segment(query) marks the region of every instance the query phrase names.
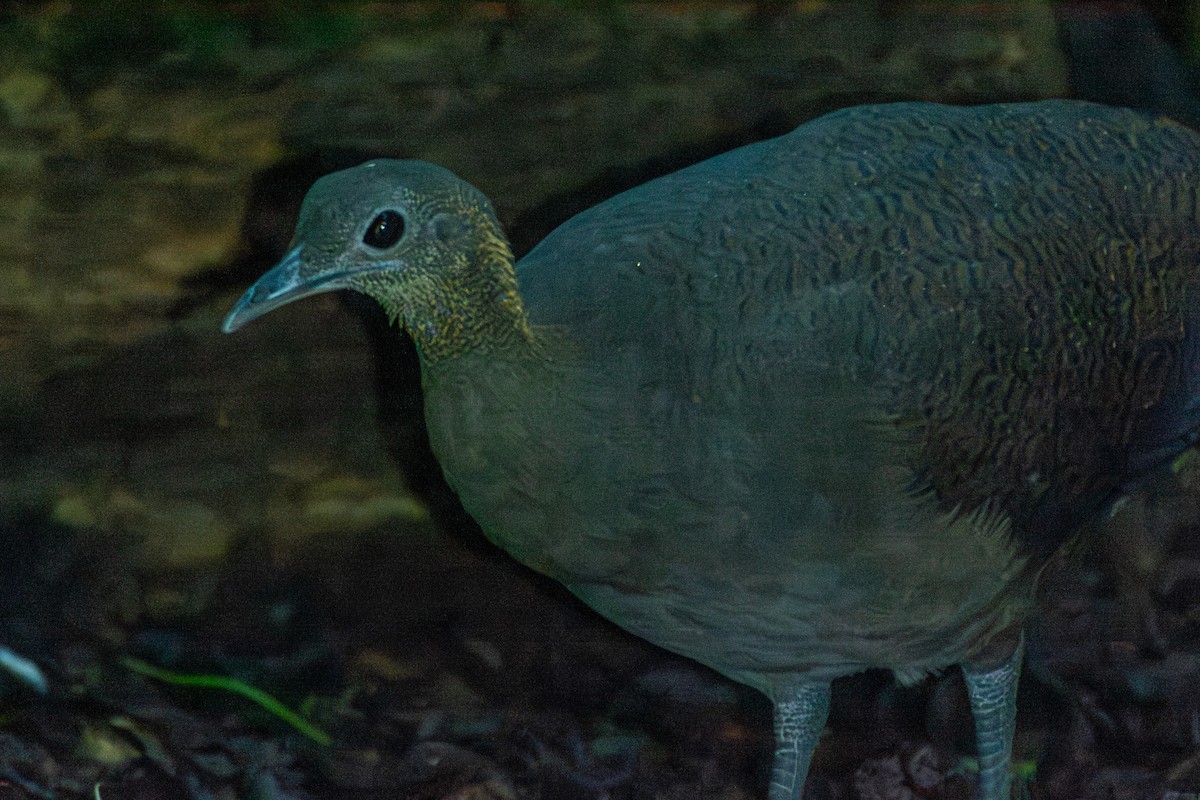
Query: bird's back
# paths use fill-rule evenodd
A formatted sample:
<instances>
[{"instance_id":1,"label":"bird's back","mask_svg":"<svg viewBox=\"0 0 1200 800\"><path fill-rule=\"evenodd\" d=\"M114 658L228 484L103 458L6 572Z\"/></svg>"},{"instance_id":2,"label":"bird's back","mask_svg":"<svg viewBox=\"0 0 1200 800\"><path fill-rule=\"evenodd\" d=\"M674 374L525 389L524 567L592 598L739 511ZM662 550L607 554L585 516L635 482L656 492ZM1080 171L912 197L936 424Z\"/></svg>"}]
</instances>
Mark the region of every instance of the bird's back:
<instances>
[{"instance_id":1,"label":"bird's back","mask_svg":"<svg viewBox=\"0 0 1200 800\"><path fill-rule=\"evenodd\" d=\"M774 413L786 413L787 397L818 373L868 397L875 417L901 427L913 422L923 431L910 465L947 506L975 507L1001 496L1009 514L1047 500L1029 520L1035 536L1063 537L1084 512L1118 485L1182 449L1200 426L1192 335L1200 267L1200 136L1174 123L1092 104L1062 101L965 108L916 103L852 108L823 117L777 139L745 147L631 190L569 220L520 262L517 275L533 322L563 326L588 347L596 364L617 359L631 384L649 385L663 397L746 409L764 399ZM1103 486L1086 486L1088 476L1102 476Z\"/></svg>"}]
</instances>

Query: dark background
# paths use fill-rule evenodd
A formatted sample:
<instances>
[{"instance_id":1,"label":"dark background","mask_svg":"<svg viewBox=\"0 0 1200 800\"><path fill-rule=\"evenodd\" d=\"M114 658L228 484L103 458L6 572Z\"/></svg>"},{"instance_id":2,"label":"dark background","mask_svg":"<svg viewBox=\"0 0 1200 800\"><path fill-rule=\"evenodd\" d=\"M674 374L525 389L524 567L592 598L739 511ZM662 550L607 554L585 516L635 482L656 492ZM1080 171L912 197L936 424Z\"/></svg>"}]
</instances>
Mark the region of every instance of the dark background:
<instances>
[{"instance_id":1,"label":"dark background","mask_svg":"<svg viewBox=\"0 0 1200 800\"><path fill-rule=\"evenodd\" d=\"M0 3L0 642L44 669L51 691L41 698L10 676L0 680L0 798L155 797L744 798L762 796L771 747L769 711L763 698L624 634L488 545L445 487L425 443L415 362L409 343L361 298L322 296L281 310L226 338L218 322L240 292L284 251L302 192L320 174L379 155L424 158L450 167L490 195L519 255L570 215L632 185L849 104L906 100L977 103L1070 96L1139 107L1200 126L1200 17L1194 3L904 2L506 2L502 3ZM1017 760L1035 798L1193 798L1200 790L1200 487L1187 457L1171 478L1131 496L1047 571L1022 688ZM832 720L809 779L809 797L969 797L973 740L959 675L950 673L907 691L872 673L839 683ZM231 676L265 689L333 734L333 745L319 746L236 694L151 680L121 663L130 654L179 673Z\"/></svg>"}]
</instances>

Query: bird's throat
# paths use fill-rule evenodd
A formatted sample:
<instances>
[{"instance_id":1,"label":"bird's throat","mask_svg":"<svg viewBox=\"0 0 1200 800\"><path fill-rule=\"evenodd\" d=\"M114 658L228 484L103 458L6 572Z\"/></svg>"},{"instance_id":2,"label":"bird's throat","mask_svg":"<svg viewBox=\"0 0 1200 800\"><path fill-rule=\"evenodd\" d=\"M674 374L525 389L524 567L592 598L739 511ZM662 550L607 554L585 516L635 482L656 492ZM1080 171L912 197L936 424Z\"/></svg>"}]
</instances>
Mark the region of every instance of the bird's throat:
<instances>
[{"instance_id":1,"label":"bird's throat","mask_svg":"<svg viewBox=\"0 0 1200 800\"><path fill-rule=\"evenodd\" d=\"M506 246L503 251L481 259L462 272L426 280L418 287L408 289L396 307L385 301L389 313L400 317L425 361L435 362L459 357L468 352L487 352L533 345L533 336L518 288L513 263Z\"/></svg>"}]
</instances>

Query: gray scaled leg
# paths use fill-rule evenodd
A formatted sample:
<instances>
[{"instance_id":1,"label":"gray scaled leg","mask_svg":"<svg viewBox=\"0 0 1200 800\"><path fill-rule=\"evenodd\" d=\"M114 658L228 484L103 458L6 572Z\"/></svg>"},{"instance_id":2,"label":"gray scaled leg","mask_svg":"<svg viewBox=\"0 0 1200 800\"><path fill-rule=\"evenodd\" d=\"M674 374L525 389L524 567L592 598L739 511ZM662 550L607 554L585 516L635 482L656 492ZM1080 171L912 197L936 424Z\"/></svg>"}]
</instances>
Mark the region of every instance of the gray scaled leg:
<instances>
[{"instance_id":1,"label":"gray scaled leg","mask_svg":"<svg viewBox=\"0 0 1200 800\"><path fill-rule=\"evenodd\" d=\"M807 684L800 683L774 688L774 725L776 746L769 793L770 800L800 800L812 755L827 719L830 703L830 688L828 684Z\"/></svg>"},{"instance_id":2,"label":"gray scaled leg","mask_svg":"<svg viewBox=\"0 0 1200 800\"><path fill-rule=\"evenodd\" d=\"M979 800L1009 800L1011 775L1010 768L1016 711L1016 696L1024 649L1022 635L1010 656L998 666L983 668L969 663L962 665L976 729L979 767Z\"/></svg>"}]
</instances>

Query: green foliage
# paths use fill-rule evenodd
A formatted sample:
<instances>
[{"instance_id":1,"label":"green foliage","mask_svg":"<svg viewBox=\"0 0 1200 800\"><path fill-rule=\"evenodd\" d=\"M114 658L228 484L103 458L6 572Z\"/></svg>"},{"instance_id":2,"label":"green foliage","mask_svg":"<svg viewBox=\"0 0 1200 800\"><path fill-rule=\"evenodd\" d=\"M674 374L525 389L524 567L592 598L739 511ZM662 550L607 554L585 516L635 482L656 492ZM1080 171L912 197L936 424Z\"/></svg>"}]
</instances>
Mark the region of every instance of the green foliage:
<instances>
[{"instance_id":1,"label":"green foliage","mask_svg":"<svg viewBox=\"0 0 1200 800\"><path fill-rule=\"evenodd\" d=\"M15 21L5 37L12 46L28 46L34 32L44 68L57 75L74 91L87 92L125 70L178 80L210 81L236 70L248 52L253 48L276 47L300 58L352 46L363 20L356 12L356 4L311 2L248 4L232 9L227 5L169 2L151 5L135 0L114 0L101 8L79 3L65 13L35 15Z\"/></svg>"},{"instance_id":2,"label":"green foliage","mask_svg":"<svg viewBox=\"0 0 1200 800\"><path fill-rule=\"evenodd\" d=\"M290 725L319 745L328 746L332 740L329 734L305 719L262 690L231 677L208 674L182 674L160 668L141 660L129 657L121 660L122 665L135 672L172 685L228 691L243 696Z\"/></svg>"},{"instance_id":3,"label":"green foliage","mask_svg":"<svg viewBox=\"0 0 1200 800\"><path fill-rule=\"evenodd\" d=\"M1189 61L1194 65L1200 67L1200 3L1192 4L1188 22L1188 35L1186 49L1186 55Z\"/></svg>"},{"instance_id":4,"label":"green foliage","mask_svg":"<svg viewBox=\"0 0 1200 800\"><path fill-rule=\"evenodd\" d=\"M101 83L109 76L123 67L139 67L157 60L172 44L168 31L164 29L158 16L146 13L145 8L128 0L117 0L103 10L91 9L83 13L77 11L61 16L49 26L45 55L49 60L52 71L58 73L70 89L87 90Z\"/></svg>"}]
</instances>

